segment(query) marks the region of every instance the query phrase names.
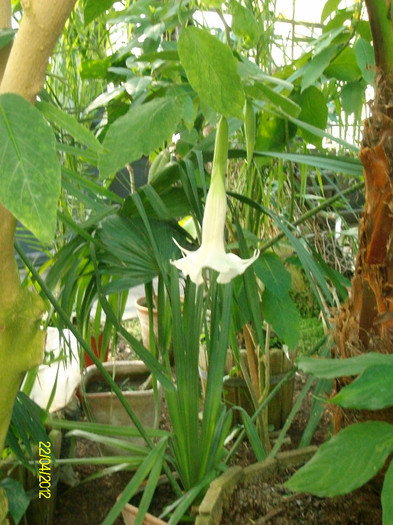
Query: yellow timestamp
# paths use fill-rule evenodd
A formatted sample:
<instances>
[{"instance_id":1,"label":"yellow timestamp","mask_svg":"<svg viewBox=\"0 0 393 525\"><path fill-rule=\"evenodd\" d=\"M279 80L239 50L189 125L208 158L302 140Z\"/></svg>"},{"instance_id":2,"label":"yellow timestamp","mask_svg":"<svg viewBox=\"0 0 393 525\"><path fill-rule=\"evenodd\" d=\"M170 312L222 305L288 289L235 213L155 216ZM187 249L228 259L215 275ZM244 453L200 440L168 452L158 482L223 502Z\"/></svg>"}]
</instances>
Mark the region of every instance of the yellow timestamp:
<instances>
[{"instance_id":1,"label":"yellow timestamp","mask_svg":"<svg viewBox=\"0 0 393 525\"><path fill-rule=\"evenodd\" d=\"M39 498L43 498L50 499L51 497L51 444L50 440L45 443L40 441L39 444Z\"/></svg>"}]
</instances>

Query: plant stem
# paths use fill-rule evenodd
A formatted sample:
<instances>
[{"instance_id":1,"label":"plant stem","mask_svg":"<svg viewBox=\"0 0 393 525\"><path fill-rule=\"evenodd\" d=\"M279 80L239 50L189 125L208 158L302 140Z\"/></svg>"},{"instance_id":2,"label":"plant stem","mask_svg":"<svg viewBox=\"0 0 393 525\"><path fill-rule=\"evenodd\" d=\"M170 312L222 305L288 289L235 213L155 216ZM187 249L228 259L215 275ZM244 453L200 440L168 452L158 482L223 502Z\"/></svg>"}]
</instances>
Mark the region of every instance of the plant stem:
<instances>
[{"instance_id":1,"label":"plant stem","mask_svg":"<svg viewBox=\"0 0 393 525\"><path fill-rule=\"evenodd\" d=\"M365 0L369 18L372 33L376 64L377 68L381 69L386 74L393 73L393 36L392 27L393 11L392 13L393 5L391 0Z\"/></svg>"}]
</instances>

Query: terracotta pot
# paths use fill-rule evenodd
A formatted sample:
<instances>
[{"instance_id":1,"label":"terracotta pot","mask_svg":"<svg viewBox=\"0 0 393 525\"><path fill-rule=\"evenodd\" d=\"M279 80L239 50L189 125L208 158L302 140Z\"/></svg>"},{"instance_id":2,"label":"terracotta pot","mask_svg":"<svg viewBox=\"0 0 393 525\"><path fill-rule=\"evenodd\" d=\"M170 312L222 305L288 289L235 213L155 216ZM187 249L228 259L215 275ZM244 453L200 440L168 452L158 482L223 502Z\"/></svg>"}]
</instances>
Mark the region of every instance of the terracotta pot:
<instances>
[{"instance_id":1,"label":"terracotta pot","mask_svg":"<svg viewBox=\"0 0 393 525\"><path fill-rule=\"evenodd\" d=\"M229 468L226 472L212 482L206 494L199 507L195 525L220 525L223 511L226 503L236 488L240 483L245 485L255 482L269 479L269 477L290 466L295 467L300 467L313 456L317 449L314 445L300 449L293 450L286 452L278 453L275 458L262 461L248 466L244 468L237 466Z\"/></svg>"},{"instance_id":2,"label":"terracotta pot","mask_svg":"<svg viewBox=\"0 0 393 525\"><path fill-rule=\"evenodd\" d=\"M273 400L269 403L268 412L268 424L273 426L276 430L282 428L293 406L294 377L282 387ZM224 379L223 390L223 397L228 406L239 406L243 408L251 415L254 413L254 408L245 380L240 376L232 376ZM281 349L270 349L270 392L281 381L286 373L292 369L293 363L289 360ZM199 370L203 394L205 391L207 382L208 364L206 349L201 345L199 359ZM228 374L233 366L233 360L232 353L228 350L225 368L225 373ZM234 422L239 423L242 421L239 413L234 411ZM241 349L241 354L247 363L246 351Z\"/></svg>"},{"instance_id":3,"label":"terracotta pot","mask_svg":"<svg viewBox=\"0 0 393 525\"><path fill-rule=\"evenodd\" d=\"M103 355L102 361L107 363L109 351L109 343L103 354L102 350L103 338L103 334L99 334L98 341L98 345L96 336L91 336L91 348L94 354L101 360ZM94 364L92 360L87 353L84 352L84 359L85 367L87 367Z\"/></svg>"},{"instance_id":4,"label":"terracotta pot","mask_svg":"<svg viewBox=\"0 0 393 525\"><path fill-rule=\"evenodd\" d=\"M110 424L114 426L134 426L123 406L113 392L99 392L89 393L92 383L105 384L101 374L95 365L91 365L86 370L82 380L83 384L80 388L80 393L93 420L98 423ZM130 406L135 413L144 428L157 428L155 398L153 389L145 390L128 390L123 392ZM143 383L149 375L149 371L143 361L116 361L102 364L105 368L119 382L129 378L131 383L137 387ZM102 452L106 455L124 455L124 450L106 445L101 445ZM127 440L136 444L144 444L144 439L135 437L131 437ZM162 390L158 384L158 403L161 404ZM82 393L83 386L86 392ZM160 405L157 412L160 413Z\"/></svg>"},{"instance_id":5,"label":"terracotta pot","mask_svg":"<svg viewBox=\"0 0 393 525\"><path fill-rule=\"evenodd\" d=\"M136 308L138 317L141 324L142 334L142 339L143 345L147 348L149 348L149 336L150 332L149 319L149 311L146 305L146 299L143 295L143 297L139 297L136 301ZM157 338L158 335L158 328L157 311L154 307L153 312L153 323L154 333Z\"/></svg>"}]
</instances>

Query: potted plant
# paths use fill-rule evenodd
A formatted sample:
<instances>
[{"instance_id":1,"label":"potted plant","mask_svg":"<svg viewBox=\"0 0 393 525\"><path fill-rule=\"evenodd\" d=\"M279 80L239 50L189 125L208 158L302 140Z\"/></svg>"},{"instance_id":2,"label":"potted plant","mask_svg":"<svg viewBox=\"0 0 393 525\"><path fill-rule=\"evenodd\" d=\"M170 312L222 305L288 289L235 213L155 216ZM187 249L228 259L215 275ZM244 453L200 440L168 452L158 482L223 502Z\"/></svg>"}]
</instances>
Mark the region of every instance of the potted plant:
<instances>
[{"instance_id":1,"label":"potted plant","mask_svg":"<svg viewBox=\"0 0 393 525\"><path fill-rule=\"evenodd\" d=\"M270 394L283 377L293 368L293 355L288 351L288 347L284 348L275 346L269 349L268 353L262 356L260 364L256 370L255 377L259 378L255 384L259 386L255 392L249 378L250 372L248 354L252 360L257 355L257 351L249 339L251 355L244 347L240 349L237 364L232 350L228 350L225 371L223 399L230 406L243 408L251 416L256 410L255 402L257 393L261 391L260 381L264 382L267 373L269 386L268 394ZM281 429L285 422L293 406L294 378L287 382L270 402L268 406L268 425L276 430ZM205 392L208 371L208 358L205 346L201 344L199 360L199 371L203 395ZM235 411L234 422L238 423L242 420L240 411ZM267 358L270 362L266 366ZM245 373L248 383L244 377ZM244 329L249 330L249 326Z\"/></svg>"},{"instance_id":2,"label":"potted plant","mask_svg":"<svg viewBox=\"0 0 393 525\"><path fill-rule=\"evenodd\" d=\"M145 429L152 429L157 428L161 404L161 388L159 384L156 392L153 388L151 375L145 364L141 361L127 361L111 361L103 364L105 369L119 386L124 396L138 419ZM94 422L108 424L115 426L123 426L132 425L126 411L116 395L105 381L100 371L95 365L90 365L83 374L79 392L89 419ZM123 455L124 451L120 448L102 444L101 449L105 455ZM135 444L143 444L143 438L129 438L129 441Z\"/></svg>"},{"instance_id":3,"label":"potted plant","mask_svg":"<svg viewBox=\"0 0 393 525\"><path fill-rule=\"evenodd\" d=\"M149 309L147 303L146 296L142 296L137 299L135 304L138 317L141 325L142 335L142 341L145 347L148 348L150 347L150 322ZM157 309L154 304L151 309L153 318L153 325L154 335L157 339L158 335L158 326L157 313Z\"/></svg>"}]
</instances>

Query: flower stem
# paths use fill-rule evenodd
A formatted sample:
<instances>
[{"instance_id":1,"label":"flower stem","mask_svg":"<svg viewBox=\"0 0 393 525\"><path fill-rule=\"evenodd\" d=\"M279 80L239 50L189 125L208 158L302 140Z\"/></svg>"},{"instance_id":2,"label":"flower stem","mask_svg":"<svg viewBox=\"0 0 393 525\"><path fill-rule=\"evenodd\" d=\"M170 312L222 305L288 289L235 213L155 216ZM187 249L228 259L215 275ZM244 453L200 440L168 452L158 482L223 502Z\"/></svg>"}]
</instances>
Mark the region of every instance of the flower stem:
<instances>
[{"instance_id":1,"label":"flower stem","mask_svg":"<svg viewBox=\"0 0 393 525\"><path fill-rule=\"evenodd\" d=\"M225 180L227 164L228 154L228 126L227 121L225 117L221 117L217 127L214 155L213 159L212 174L212 185L219 177L219 181L225 185Z\"/></svg>"}]
</instances>

